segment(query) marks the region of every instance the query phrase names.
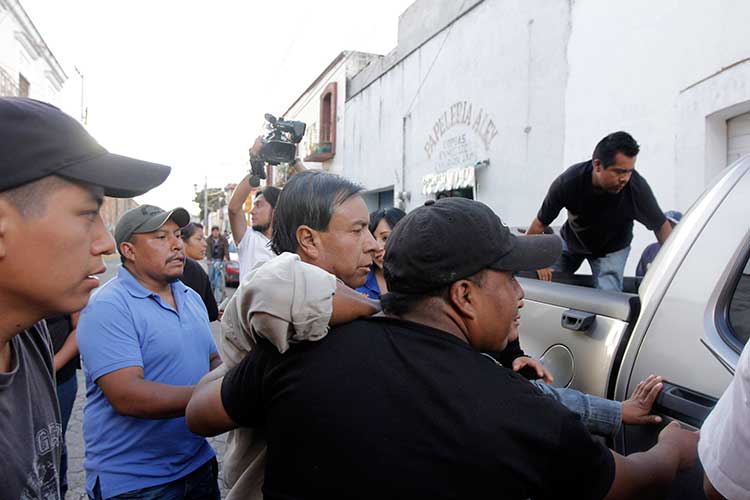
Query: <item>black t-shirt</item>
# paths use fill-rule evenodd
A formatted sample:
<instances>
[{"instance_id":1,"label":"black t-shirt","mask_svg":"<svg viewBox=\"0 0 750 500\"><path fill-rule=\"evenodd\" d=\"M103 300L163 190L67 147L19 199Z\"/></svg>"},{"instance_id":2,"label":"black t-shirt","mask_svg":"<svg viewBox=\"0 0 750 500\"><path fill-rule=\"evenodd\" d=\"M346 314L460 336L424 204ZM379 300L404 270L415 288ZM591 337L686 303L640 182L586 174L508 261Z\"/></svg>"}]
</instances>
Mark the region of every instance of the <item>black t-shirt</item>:
<instances>
[{"instance_id":1,"label":"black t-shirt","mask_svg":"<svg viewBox=\"0 0 750 500\"><path fill-rule=\"evenodd\" d=\"M45 319L52 341L54 355L59 352L72 332L70 315L59 315ZM80 368L80 356L76 354L69 362L56 372L56 383L59 385L76 375L76 370Z\"/></svg>"},{"instance_id":2,"label":"black t-shirt","mask_svg":"<svg viewBox=\"0 0 750 500\"><path fill-rule=\"evenodd\" d=\"M561 235L567 244L569 253L597 258L625 248L632 242L633 220L637 220L650 230L654 231L660 228L666 220L647 182L637 171L633 171L630 181L619 193L600 192L594 189L592 181L593 161L588 161L571 166L552 183L537 215L538 220L546 225L551 224L563 207L568 210L568 218L561 231Z\"/></svg>"},{"instance_id":3,"label":"black t-shirt","mask_svg":"<svg viewBox=\"0 0 750 500\"><path fill-rule=\"evenodd\" d=\"M218 308L210 283L208 276L199 263L187 257L185 260L183 275L180 279L184 284L198 293L205 305L208 313L209 321L214 321L218 319Z\"/></svg>"},{"instance_id":4,"label":"black t-shirt","mask_svg":"<svg viewBox=\"0 0 750 500\"><path fill-rule=\"evenodd\" d=\"M614 461L611 452L592 438L577 416L515 373L495 363L449 333L405 321L381 317L360 320L335 328L321 341L295 343L283 356L265 340L223 378L222 401L230 416L240 425L266 428L268 443L264 492L266 499L323 498L474 498L604 498L614 478Z\"/></svg>"}]
</instances>

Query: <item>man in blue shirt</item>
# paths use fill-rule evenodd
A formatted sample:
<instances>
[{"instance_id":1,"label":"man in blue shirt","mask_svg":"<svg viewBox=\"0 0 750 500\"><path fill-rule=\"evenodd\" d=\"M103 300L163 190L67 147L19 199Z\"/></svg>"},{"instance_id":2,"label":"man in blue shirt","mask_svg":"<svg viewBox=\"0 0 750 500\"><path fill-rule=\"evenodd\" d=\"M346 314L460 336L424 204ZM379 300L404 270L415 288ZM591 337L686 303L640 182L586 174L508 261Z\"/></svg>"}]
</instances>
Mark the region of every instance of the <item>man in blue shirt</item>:
<instances>
[{"instance_id":1,"label":"man in blue shirt","mask_svg":"<svg viewBox=\"0 0 750 500\"><path fill-rule=\"evenodd\" d=\"M190 221L188 213L181 208L166 212L155 206L144 205L125 213L116 226L115 237L123 265L117 276L94 296L82 314L78 330L78 339L87 385L87 403L84 413L86 490L92 499L116 499L127 493L127 499L219 499L216 458L207 441L187 430L184 413L195 383L220 361L210 330L207 311L198 294L180 282L185 257L179 229Z\"/></svg>"}]
</instances>

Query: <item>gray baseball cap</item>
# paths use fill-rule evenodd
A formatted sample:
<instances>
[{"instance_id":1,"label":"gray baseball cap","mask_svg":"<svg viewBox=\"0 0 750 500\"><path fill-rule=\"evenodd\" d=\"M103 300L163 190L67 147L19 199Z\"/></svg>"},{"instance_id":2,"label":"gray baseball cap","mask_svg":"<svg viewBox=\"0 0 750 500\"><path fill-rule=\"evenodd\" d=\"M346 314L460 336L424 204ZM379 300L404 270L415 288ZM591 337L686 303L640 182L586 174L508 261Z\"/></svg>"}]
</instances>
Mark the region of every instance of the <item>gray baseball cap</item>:
<instances>
[{"instance_id":1,"label":"gray baseball cap","mask_svg":"<svg viewBox=\"0 0 750 500\"><path fill-rule=\"evenodd\" d=\"M152 205L142 205L126 212L118 221L115 228L115 238L118 250L120 252L120 244L130 239L133 234L148 233L156 230L163 226L168 220L172 220L181 228L187 225L190 221L190 214L183 208L177 208L167 211Z\"/></svg>"}]
</instances>

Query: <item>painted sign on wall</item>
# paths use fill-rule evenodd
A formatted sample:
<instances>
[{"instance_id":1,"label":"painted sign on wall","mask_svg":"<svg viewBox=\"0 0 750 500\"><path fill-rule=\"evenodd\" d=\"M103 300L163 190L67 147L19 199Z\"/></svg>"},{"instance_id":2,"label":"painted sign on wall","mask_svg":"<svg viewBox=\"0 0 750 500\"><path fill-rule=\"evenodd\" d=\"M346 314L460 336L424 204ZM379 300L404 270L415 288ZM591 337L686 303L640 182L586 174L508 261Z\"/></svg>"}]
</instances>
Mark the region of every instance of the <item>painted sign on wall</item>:
<instances>
[{"instance_id":1,"label":"painted sign on wall","mask_svg":"<svg viewBox=\"0 0 750 500\"><path fill-rule=\"evenodd\" d=\"M498 135L498 131L490 115L483 109L467 101L459 101L453 104L440 115L433 126L424 147L428 159L435 161L437 170L475 163L479 157L478 147L482 146L487 152L494 138Z\"/></svg>"}]
</instances>

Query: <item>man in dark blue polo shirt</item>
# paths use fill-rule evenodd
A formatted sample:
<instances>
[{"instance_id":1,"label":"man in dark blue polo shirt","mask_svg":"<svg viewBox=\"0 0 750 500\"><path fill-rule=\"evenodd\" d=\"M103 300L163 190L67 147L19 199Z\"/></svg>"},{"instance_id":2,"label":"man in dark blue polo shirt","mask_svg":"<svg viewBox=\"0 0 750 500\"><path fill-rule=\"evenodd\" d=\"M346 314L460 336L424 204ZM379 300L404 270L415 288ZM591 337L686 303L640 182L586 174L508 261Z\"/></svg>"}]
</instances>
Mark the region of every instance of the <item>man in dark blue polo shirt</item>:
<instances>
[{"instance_id":1,"label":"man in dark blue polo shirt","mask_svg":"<svg viewBox=\"0 0 750 500\"><path fill-rule=\"evenodd\" d=\"M95 500L117 498L126 493L128 499L218 499L217 466L213 451L206 440L191 433L185 424L184 413L195 383L220 361L210 331L206 308L198 294L180 282L185 258L179 229L189 223L189 214L181 208L166 212L155 206L145 205L126 212L117 224L115 236L123 264L116 278L106 284L83 311L78 329L78 339L87 385L87 403L84 413L85 463L87 493Z\"/></svg>"}]
</instances>

